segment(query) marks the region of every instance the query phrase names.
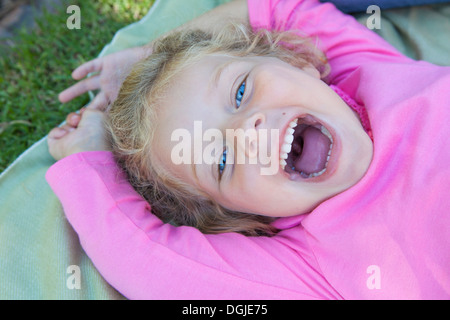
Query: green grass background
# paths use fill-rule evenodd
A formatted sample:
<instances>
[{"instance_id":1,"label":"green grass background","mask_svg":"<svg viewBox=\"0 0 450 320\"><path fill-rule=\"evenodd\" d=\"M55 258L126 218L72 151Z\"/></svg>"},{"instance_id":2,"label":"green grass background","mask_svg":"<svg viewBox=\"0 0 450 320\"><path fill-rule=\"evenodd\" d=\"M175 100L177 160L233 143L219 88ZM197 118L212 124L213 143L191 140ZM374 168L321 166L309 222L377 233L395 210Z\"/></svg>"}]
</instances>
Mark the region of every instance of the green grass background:
<instances>
[{"instance_id":1,"label":"green grass background","mask_svg":"<svg viewBox=\"0 0 450 320\"><path fill-rule=\"evenodd\" d=\"M52 13L44 11L42 16L37 19L37 27L30 31L21 30L14 40L16 45L12 49L0 47L0 172L4 171L22 152L44 136L54 127L61 123L69 112L77 110L89 101L87 94L63 105L57 99L58 93L76 82L69 76L77 66L98 56L102 48L110 41L117 30L143 17L149 10L155 0L98 0L94 1L84 0L71 0L64 3ZM68 5L79 5L81 14L81 29L67 29L66 22L70 14L65 12Z\"/></svg>"}]
</instances>

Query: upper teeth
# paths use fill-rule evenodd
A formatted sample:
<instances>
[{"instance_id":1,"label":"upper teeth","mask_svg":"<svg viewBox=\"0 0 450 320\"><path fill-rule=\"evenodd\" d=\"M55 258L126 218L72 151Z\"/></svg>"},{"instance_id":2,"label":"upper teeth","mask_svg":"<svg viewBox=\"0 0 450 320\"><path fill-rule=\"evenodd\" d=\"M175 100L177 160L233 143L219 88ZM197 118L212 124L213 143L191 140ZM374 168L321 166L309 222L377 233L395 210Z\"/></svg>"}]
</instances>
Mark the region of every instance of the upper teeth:
<instances>
[{"instance_id":1,"label":"upper teeth","mask_svg":"<svg viewBox=\"0 0 450 320\"><path fill-rule=\"evenodd\" d=\"M287 164L286 160L290 151L292 147L292 143L294 139L294 135L295 129L298 124L298 118L290 122L285 134L281 148L280 157L280 165L282 170L284 170ZM333 144L333 139L331 134L325 126L321 126L321 132L330 139L331 142L329 152L328 151L327 163L329 161ZM326 167L322 171L309 175L312 177L318 176L322 174L326 171Z\"/></svg>"},{"instance_id":2,"label":"upper teeth","mask_svg":"<svg viewBox=\"0 0 450 320\"><path fill-rule=\"evenodd\" d=\"M296 119L290 122L285 134L282 146L281 145L280 160L280 165L283 171L286 165L286 160L288 157L289 152L290 152L292 147L292 143L294 139L294 135L295 129L298 123L298 119Z\"/></svg>"}]
</instances>

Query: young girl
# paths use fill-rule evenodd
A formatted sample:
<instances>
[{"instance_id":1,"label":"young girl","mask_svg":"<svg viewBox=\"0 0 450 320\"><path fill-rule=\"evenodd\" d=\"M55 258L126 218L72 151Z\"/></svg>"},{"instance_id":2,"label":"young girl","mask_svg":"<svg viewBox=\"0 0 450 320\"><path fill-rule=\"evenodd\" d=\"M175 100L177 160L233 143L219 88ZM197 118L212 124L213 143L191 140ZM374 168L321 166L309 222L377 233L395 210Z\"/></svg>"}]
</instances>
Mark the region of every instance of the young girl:
<instances>
[{"instance_id":1,"label":"young girl","mask_svg":"<svg viewBox=\"0 0 450 320\"><path fill-rule=\"evenodd\" d=\"M319 48L326 52L331 71L325 78L326 66L316 50L286 34L273 41L271 36L257 36L241 31L239 36L221 32L217 37L203 32L177 33L154 45L154 53L135 68L127 79L109 113L114 155L106 150L110 148L102 130L103 113L88 109L48 135L50 151L58 161L48 172L47 179L64 206L65 213L79 235L84 248L106 280L128 298L329 299L366 299L375 298L448 299L450 295L450 254L448 186L450 182L448 141L450 69L405 58L371 32L330 5L311 0L299 1L264 1L248 0L248 12L242 1L232 3L248 16L253 29L299 30L318 41ZM279 133L277 138L264 140L262 135L249 135L244 143L225 138L202 146L199 160L194 150L185 163L174 162L180 132L192 138L199 132L196 121L201 121L202 129L267 131ZM264 167L258 149L270 148L270 164L275 163L278 170L272 174L261 174ZM131 186L128 180L150 201L145 201ZM150 212L171 222L164 223ZM126 174L118 167L116 158Z\"/></svg>"}]
</instances>

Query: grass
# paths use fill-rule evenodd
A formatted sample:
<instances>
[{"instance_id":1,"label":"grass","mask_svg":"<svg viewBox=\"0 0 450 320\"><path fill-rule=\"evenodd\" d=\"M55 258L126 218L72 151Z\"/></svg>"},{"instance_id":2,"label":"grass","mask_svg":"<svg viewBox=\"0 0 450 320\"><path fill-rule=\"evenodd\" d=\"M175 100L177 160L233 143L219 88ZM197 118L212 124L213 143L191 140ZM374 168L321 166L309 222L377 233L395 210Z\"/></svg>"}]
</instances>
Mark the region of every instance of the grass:
<instances>
[{"instance_id":1,"label":"grass","mask_svg":"<svg viewBox=\"0 0 450 320\"><path fill-rule=\"evenodd\" d=\"M61 104L57 98L58 93L75 83L70 74L77 66L96 57L104 46L110 41L117 30L143 17L148 11L155 0L134 1L130 0L73 0L63 2L62 6L52 13L44 11L41 17L36 20L37 26L32 32L20 31L15 41L16 45L12 49L0 48L0 173L24 151L64 120L67 113L77 110L88 102L89 98L85 95L65 104ZM66 11L67 5L79 5L81 14L81 29L67 29L66 24L69 15Z\"/></svg>"}]
</instances>

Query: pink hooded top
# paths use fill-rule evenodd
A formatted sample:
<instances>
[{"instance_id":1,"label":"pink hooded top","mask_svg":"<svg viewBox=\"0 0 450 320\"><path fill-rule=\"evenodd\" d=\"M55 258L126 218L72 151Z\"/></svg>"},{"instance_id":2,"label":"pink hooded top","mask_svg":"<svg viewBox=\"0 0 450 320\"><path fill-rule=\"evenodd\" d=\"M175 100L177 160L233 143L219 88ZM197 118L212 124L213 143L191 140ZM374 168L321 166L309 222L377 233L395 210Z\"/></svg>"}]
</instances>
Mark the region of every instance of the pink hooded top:
<instances>
[{"instance_id":1,"label":"pink hooded top","mask_svg":"<svg viewBox=\"0 0 450 320\"><path fill-rule=\"evenodd\" d=\"M47 173L47 180L62 203L66 216L79 236L82 246L104 278L129 299L450 299L450 161L450 68L436 66L404 57L378 36L338 10L332 4L321 4L317 1L248 0L250 22L254 28L297 29L319 40L319 47L327 53L332 70L330 81L347 101L366 108L374 139L374 158L366 175L353 187L321 204L309 214L279 219L275 223L282 231L274 237L248 237L232 233L205 235L190 227L176 227L163 223L151 213L151 207L129 185L109 152L89 152L72 155L54 164Z\"/></svg>"}]
</instances>

